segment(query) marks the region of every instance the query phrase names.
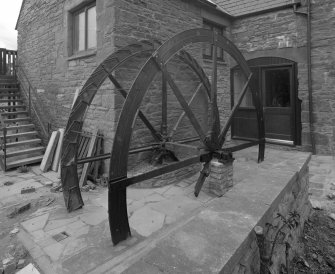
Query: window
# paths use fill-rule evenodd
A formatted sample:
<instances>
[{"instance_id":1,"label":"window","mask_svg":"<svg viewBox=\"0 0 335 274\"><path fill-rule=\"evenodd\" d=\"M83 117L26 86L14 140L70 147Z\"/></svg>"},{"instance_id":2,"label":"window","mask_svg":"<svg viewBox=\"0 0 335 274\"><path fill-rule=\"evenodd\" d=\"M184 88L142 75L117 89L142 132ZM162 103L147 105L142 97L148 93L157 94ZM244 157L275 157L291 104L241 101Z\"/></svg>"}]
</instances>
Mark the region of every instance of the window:
<instances>
[{"instance_id":1,"label":"window","mask_svg":"<svg viewBox=\"0 0 335 274\"><path fill-rule=\"evenodd\" d=\"M73 13L73 53L84 51L95 48L97 43L96 36L96 7L95 3L84 7L74 12Z\"/></svg>"},{"instance_id":2,"label":"window","mask_svg":"<svg viewBox=\"0 0 335 274\"><path fill-rule=\"evenodd\" d=\"M223 35L224 35L225 28L219 25L206 21L204 21L203 24L203 28L211 30L218 34ZM213 46L209 44L205 44L203 50L203 58L206 59L212 59L213 57ZM217 50L217 60L224 61L224 53L223 49L219 48Z\"/></svg>"}]
</instances>

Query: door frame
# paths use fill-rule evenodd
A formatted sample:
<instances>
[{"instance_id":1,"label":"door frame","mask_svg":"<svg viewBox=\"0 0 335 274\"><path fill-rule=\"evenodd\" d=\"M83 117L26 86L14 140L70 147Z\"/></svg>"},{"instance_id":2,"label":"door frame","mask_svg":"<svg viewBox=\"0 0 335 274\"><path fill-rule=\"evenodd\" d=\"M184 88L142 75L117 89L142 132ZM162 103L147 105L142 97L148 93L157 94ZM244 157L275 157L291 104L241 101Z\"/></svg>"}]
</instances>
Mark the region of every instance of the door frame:
<instances>
[{"instance_id":1,"label":"door frame","mask_svg":"<svg viewBox=\"0 0 335 274\"><path fill-rule=\"evenodd\" d=\"M272 69L284 67L290 68L291 72L291 90L290 94L291 106L291 127L292 141L278 140L269 139L265 142L293 146L297 145L301 145L301 101L298 97L298 77L297 63L291 60L279 57L258 57L260 58L251 59L247 61L248 64L251 70L258 70L258 84L260 88L260 95L262 96L262 100L264 100L263 89L263 72L267 69ZM230 73L231 101L231 106L234 107L234 72L239 68L236 66L231 69ZM234 135L235 129L234 123L232 123L231 132L232 139L248 140L249 138ZM255 108L251 107L240 107L241 110L247 111L251 111Z\"/></svg>"}]
</instances>

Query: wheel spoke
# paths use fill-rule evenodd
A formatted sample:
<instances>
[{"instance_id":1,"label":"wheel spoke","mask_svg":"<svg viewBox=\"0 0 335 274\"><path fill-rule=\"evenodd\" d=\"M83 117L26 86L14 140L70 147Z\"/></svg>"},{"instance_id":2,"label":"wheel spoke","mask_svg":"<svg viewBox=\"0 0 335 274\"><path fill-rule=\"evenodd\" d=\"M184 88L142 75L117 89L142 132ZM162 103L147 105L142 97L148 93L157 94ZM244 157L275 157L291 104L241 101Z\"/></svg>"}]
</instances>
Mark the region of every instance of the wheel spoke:
<instances>
[{"instance_id":1,"label":"wheel spoke","mask_svg":"<svg viewBox=\"0 0 335 274\"><path fill-rule=\"evenodd\" d=\"M139 110L138 115L139 117L150 131L152 135L156 140L157 141L161 141L161 135L157 132L153 126L146 117L141 110L140 112ZM123 89L121 85L114 76L107 72L108 73L108 77L115 86L122 96L125 98L127 97L127 93L125 89Z\"/></svg>"},{"instance_id":2,"label":"wheel spoke","mask_svg":"<svg viewBox=\"0 0 335 274\"><path fill-rule=\"evenodd\" d=\"M186 113L184 110L179 117L177 121L170 134L169 138L172 139L176 131L184 117L185 117ZM193 94L188 104L190 107L192 103L195 98L201 89L201 88L203 85L204 84L200 83Z\"/></svg>"},{"instance_id":3,"label":"wheel spoke","mask_svg":"<svg viewBox=\"0 0 335 274\"><path fill-rule=\"evenodd\" d=\"M198 134L203 143L206 144L206 136L196 118L193 112L186 101L181 92L169 73L168 72L165 67L161 67L162 72L164 76L169 84L177 99L184 110L194 128Z\"/></svg>"},{"instance_id":4,"label":"wheel spoke","mask_svg":"<svg viewBox=\"0 0 335 274\"><path fill-rule=\"evenodd\" d=\"M213 60L212 77L211 90L210 111L210 121L209 126L208 137L212 146L217 147L218 142L218 138L220 130L219 113L217 103L217 46L212 46L214 47L213 54Z\"/></svg>"},{"instance_id":5,"label":"wheel spoke","mask_svg":"<svg viewBox=\"0 0 335 274\"><path fill-rule=\"evenodd\" d=\"M161 134L166 140L167 134L167 82L165 78L164 74L162 74L162 121L161 130Z\"/></svg>"},{"instance_id":6,"label":"wheel spoke","mask_svg":"<svg viewBox=\"0 0 335 274\"><path fill-rule=\"evenodd\" d=\"M224 142L225 138L225 137L231 125L233 117L238 109L248 89L249 84L252 77L252 73L251 73L248 78L241 92L237 102L234 106L228 119L226 123L224 128L221 131L219 137L219 144L221 148Z\"/></svg>"}]
</instances>

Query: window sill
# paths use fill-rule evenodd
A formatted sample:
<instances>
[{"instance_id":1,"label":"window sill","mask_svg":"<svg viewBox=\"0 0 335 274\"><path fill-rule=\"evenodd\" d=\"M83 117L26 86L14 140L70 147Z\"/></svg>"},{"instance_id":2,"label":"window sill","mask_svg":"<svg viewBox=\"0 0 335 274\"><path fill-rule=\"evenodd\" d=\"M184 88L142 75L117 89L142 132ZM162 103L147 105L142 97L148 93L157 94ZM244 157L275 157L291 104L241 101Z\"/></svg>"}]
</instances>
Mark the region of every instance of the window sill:
<instances>
[{"instance_id":1,"label":"window sill","mask_svg":"<svg viewBox=\"0 0 335 274\"><path fill-rule=\"evenodd\" d=\"M68 61L79 59L87 58L90 57L95 56L97 52L96 49L92 49L94 50L89 50L76 53L73 55L67 58Z\"/></svg>"}]
</instances>

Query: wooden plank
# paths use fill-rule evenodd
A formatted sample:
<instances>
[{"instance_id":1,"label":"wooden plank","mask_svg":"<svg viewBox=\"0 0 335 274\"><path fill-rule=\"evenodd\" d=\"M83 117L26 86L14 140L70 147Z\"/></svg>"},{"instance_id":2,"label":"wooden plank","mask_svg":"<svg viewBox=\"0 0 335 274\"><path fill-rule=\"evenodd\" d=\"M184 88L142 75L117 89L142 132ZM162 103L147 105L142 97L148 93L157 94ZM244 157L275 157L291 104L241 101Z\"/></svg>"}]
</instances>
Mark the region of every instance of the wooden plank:
<instances>
[{"instance_id":1,"label":"wooden plank","mask_svg":"<svg viewBox=\"0 0 335 274\"><path fill-rule=\"evenodd\" d=\"M71 108L73 108L74 105L78 97L80 90L78 87L75 92L72 104Z\"/></svg>"},{"instance_id":2,"label":"wooden plank","mask_svg":"<svg viewBox=\"0 0 335 274\"><path fill-rule=\"evenodd\" d=\"M93 156L94 148L95 148L98 136L98 131L96 128L93 133L90 142L88 152L86 156L86 157L90 157ZM91 163L85 163L83 169L80 179L79 184L80 187L82 187L86 181L88 172L89 164Z\"/></svg>"},{"instance_id":3,"label":"wooden plank","mask_svg":"<svg viewBox=\"0 0 335 274\"><path fill-rule=\"evenodd\" d=\"M81 136L82 141L79 146L78 153L78 159L81 159L85 157L85 150L87 153L87 151L86 147L88 146L90 139L90 137L85 136Z\"/></svg>"},{"instance_id":4,"label":"wooden plank","mask_svg":"<svg viewBox=\"0 0 335 274\"><path fill-rule=\"evenodd\" d=\"M100 161L96 161L95 163L92 163L92 166L94 166L93 173L93 177L95 181L98 177L99 170L102 164L102 163L101 159ZM98 139L97 148L95 154L96 155L102 154L103 152L103 138L101 134Z\"/></svg>"},{"instance_id":5,"label":"wooden plank","mask_svg":"<svg viewBox=\"0 0 335 274\"><path fill-rule=\"evenodd\" d=\"M58 130L59 132L59 138L56 150L54 156L52 164L52 168L51 169L56 172L58 171L61 154L61 151L62 145L64 134L64 130L63 128Z\"/></svg>"},{"instance_id":6,"label":"wooden plank","mask_svg":"<svg viewBox=\"0 0 335 274\"><path fill-rule=\"evenodd\" d=\"M58 143L59 135L60 134L58 131L54 131L51 136L45 153L42 160L40 167L41 171L44 172L48 171L48 170L51 166L52 161L55 150Z\"/></svg>"}]
</instances>

